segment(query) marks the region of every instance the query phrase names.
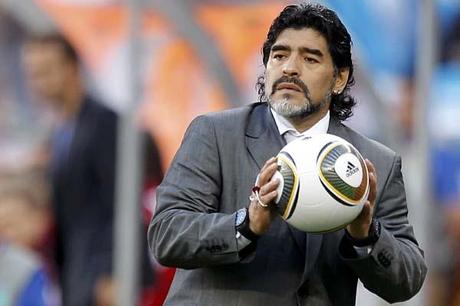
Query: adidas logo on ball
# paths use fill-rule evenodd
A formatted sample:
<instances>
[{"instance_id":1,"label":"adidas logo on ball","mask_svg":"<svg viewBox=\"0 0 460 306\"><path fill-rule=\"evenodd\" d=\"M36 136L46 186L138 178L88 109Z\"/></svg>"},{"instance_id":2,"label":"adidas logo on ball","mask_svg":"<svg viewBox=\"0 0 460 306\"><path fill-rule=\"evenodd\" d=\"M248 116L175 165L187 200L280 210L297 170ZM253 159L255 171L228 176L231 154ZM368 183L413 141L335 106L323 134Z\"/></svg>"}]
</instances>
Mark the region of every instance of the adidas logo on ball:
<instances>
[{"instance_id":1,"label":"adidas logo on ball","mask_svg":"<svg viewBox=\"0 0 460 306\"><path fill-rule=\"evenodd\" d=\"M322 134L296 140L286 145L278 154L278 170L274 176L280 180L276 202L279 214L290 224L303 231L319 233L337 230L347 225L355 219L360 213L369 193L369 178L368 171L362 156L350 143L340 137L328 134Z\"/></svg>"},{"instance_id":2,"label":"adidas logo on ball","mask_svg":"<svg viewBox=\"0 0 460 306\"><path fill-rule=\"evenodd\" d=\"M354 174L359 171L359 170L360 169L355 166L350 162L348 162L347 170L346 175L348 177Z\"/></svg>"}]
</instances>

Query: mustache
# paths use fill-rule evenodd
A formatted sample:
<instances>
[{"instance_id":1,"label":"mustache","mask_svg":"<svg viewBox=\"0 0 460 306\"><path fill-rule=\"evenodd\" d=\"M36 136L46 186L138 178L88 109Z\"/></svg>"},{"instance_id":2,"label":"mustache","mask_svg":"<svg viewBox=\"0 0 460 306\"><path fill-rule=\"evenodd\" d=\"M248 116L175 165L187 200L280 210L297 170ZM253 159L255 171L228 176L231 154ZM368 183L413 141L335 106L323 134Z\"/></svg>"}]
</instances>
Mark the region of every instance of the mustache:
<instances>
[{"instance_id":1,"label":"mustache","mask_svg":"<svg viewBox=\"0 0 460 306\"><path fill-rule=\"evenodd\" d=\"M271 94L273 94L276 90L277 87L282 83L291 83L296 85L301 89L307 99L310 95L307 85L299 79L295 77L282 76L282 77L275 81L272 87L272 90Z\"/></svg>"}]
</instances>

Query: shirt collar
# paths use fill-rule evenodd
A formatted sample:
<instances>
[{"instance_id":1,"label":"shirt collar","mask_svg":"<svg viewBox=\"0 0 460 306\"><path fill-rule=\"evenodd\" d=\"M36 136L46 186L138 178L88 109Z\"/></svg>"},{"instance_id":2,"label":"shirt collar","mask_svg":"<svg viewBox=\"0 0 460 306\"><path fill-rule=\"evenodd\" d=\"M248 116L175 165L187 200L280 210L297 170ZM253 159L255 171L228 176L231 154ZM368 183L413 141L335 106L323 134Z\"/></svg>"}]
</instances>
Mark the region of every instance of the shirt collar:
<instances>
[{"instance_id":1,"label":"shirt collar","mask_svg":"<svg viewBox=\"0 0 460 306\"><path fill-rule=\"evenodd\" d=\"M304 133L299 133L291 123L287 119L280 115L275 111L271 108L270 108L279 132L282 137L286 133L290 133L297 136L304 136L316 134L322 134L327 133L329 127L330 115L330 111L327 112L325 116L309 129L303 132Z\"/></svg>"}]
</instances>

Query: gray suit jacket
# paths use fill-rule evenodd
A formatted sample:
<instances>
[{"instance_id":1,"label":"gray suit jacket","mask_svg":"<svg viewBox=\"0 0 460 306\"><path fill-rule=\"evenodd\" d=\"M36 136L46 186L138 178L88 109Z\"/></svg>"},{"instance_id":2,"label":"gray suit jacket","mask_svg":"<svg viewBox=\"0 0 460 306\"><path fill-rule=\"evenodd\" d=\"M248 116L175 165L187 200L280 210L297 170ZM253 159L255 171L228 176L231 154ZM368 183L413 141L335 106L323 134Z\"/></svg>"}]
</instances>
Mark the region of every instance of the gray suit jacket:
<instances>
[{"instance_id":1,"label":"gray suit jacket","mask_svg":"<svg viewBox=\"0 0 460 306\"><path fill-rule=\"evenodd\" d=\"M198 117L191 124L164 180L157 190L157 210L149 228L148 237L151 251L161 264L178 268L165 305L314 305L355 305L357 278L370 290L390 302L402 301L411 297L420 289L426 274L423 252L419 249L407 217L407 210L400 158L387 148L365 137L331 118L329 133L337 135L349 141L376 166L378 177L378 190L375 214L382 225L381 235L369 256L358 257L342 230L326 234L306 234L295 229L277 217L269 230L258 240L255 251L242 260L239 256L235 235L235 211L249 204L248 196L260 169L267 159L276 155L285 143L279 134L267 104L257 103L244 107Z\"/></svg>"}]
</instances>

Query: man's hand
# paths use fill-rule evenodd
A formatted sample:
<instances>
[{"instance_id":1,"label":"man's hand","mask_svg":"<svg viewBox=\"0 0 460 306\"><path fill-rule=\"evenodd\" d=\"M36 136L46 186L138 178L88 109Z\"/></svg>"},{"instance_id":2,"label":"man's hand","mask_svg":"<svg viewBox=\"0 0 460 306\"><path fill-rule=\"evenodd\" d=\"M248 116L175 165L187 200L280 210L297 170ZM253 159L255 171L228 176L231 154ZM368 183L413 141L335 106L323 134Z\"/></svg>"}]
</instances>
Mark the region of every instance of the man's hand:
<instances>
[{"instance_id":1,"label":"man's hand","mask_svg":"<svg viewBox=\"0 0 460 306\"><path fill-rule=\"evenodd\" d=\"M249 207L249 224L251 231L258 235L262 235L266 232L277 213L271 202L275 200L277 196L277 188L280 180L276 179L271 180L277 169L277 159L273 156L264 165L259 173L257 184L260 188L259 193L259 200L264 204L269 205L268 207L264 207L258 203L257 199L252 200Z\"/></svg>"},{"instance_id":2,"label":"man's hand","mask_svg":"<svg viewBox=\"0 0 460 306\"><path fill-rule=\"evenodd\" d=\"M94 289L95 291L95 306L114 306L116 299L116 287L115 282L113 278L109 276L103 276L98 278Z\"/></svg>"},{"instance_id":3,"label":"man's hand","mask_svg":"<svg viewBox=\"0 0 460 306\"><path fill-rule=\"evenodd\" d=\"M364 239L368 237L370 225L371 225L374 208L375 204L377 188L377 176L375 168L373 164L366 158L365 162L369 171L369 175L370 189L368 199L365 203L361 213L353 222L348 225L346 229L351 236L355 239Z\"/></svg>"}]
</instances>

